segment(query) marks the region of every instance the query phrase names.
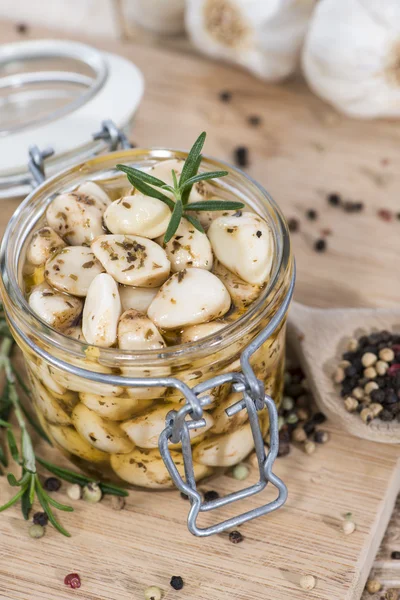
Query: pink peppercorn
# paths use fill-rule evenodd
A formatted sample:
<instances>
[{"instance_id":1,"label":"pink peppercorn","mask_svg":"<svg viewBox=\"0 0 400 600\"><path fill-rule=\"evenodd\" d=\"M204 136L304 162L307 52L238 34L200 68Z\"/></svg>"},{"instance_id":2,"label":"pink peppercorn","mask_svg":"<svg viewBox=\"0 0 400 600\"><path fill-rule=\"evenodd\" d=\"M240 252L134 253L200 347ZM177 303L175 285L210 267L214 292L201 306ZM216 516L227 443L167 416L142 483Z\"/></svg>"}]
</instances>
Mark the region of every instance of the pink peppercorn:
<instances>
[{"instance_id":1,"label":"pink peppercorn","mask_svg":"<svg viewBox=\"0 0 400 600\"><path fill-rule=\"evenodd\" d=\"M396 364L392 364L387 371L387 375L389 376L393 376L400 371L400 364L398 363L394 363Z\"/></svg>"},{"instance_id":2,"label":"pink peppercorn","mask_svg":"<svg viewBox=\"0 0 400 600\"><path fill-rule=\"evenodd\" d=\"M393 217L393 213L390 210L386 209L381 209L377 211L377 215L383 220L387 222L391 221Z\"/></svg>"},{"instance_id":3,"label":"pink peppercorn","mask_svg":"<svg viewBox=\"0 0 400 600\"><path fill-rule=\"evenodd\" d=\"M69 573L64 579L64 584L72 588L73 589L80 588L81 586L81 582L79 574L75 573Z\"/></svg>"}]
</instances>

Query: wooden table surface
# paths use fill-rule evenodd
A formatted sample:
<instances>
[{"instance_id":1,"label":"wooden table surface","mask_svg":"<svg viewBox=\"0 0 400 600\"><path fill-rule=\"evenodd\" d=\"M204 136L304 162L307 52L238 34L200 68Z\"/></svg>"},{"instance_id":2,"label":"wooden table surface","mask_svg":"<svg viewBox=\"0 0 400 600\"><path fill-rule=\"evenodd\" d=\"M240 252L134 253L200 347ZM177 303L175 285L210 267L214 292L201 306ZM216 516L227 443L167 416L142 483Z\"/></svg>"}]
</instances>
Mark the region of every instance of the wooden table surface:
<instances>
[{"instance_id":1,"label":"wooden table surface","mask_svg":"<svg viewBox=\"0 0 400 600\"><path fill-rule=\"evenodd\" d=\"M85 569L86 585L72 594L77 598L119 600L141 598L144 585L154 583L168 589L167 575L186 573L189 584L180 595L167 591L166 598L270 599L309 598L325 600L359 599L366 573L351 557L361 563L377 544L371 541L381 534L371 510L383 512L393 505L395 490L399 484L398 449L361 442L332 429L332 442L310 458L297 453L279 463L277 473L292 478L294 490L286 514L280 510L263 526L260 522L247 526L248 544L233 547L224 539L198 541L186 534L184 524L187 507L175 494L153 495L141 492L132 494L127 512L112 513L106 505L90 510L80 504L73 517L63 518L75 536L67 542L50 529L41 541L30 541L18 511L13 509L0 517L0 598L6 600L26 599L59 600L72 596L59 582L67 571ZM280 85L267 85L240 71L199 58L143 46L88 40L95 46L120 53L136 62L145 75L146 89L131 138L137 145L187 148L202 130L209 132L205 152L231 162L235 147L245 145L249 152L248 173L265 186L282 207L287 217L299 218L300 231L292 236L298 267L296 300L316 306L398 306L400 294L399 260L400 240L400 219L384 220L376 214L382 208L400 212L400 123L389 121L364 122L344 118L310 93L300 77ZM359 496L359 531L344 542L336 528L340 511L348 509L356 492ZM392 562L387 561L389 549L400 549L400 540L390 533L375 565L383 579L400 585L400 572ZM310 555L310 564L319 577L319 584L312 593L299 592L298 579L304 553ZM366 207L360 214L351 214L328 205L326 196L335 191L346 200L362 201ZM317 484L324 486L323 499L317 521L307 519L313 508L309 487ZM10 24L0 22L0 43L21 39ZM0 221L2 231L18 202L3 200ZM313 248L314 242L329 228L326 253L317 253ZM278 536L282 543L274 548L275 556L268 556L268 535ZM341 464L335 481L331 481L330 464L332 457ZM29 37L52 37L51 32L32 28ZM222 104L218 95L225 90L232 92L231 102ZM247 119L254 114L262 118L259 127L250 126ZM311 221L304 216L308 208L317 211L317 220ZM173 517L174 527L163 530L163 520ZM232 480L225 476L220 488L232 489ZM295 551L288 530L297 530ZM121 546L126 550L121 564L116 558ZM8 497L9 490L2 482L0 497ZM154 546L158 534L168 536ZM380 526L390 517L383 513ZM360 474L357 464L367 470ZM104 568L103 555L109 557ZM218 558L210 560L210 551Z\"/></svg>"}]
</instances>

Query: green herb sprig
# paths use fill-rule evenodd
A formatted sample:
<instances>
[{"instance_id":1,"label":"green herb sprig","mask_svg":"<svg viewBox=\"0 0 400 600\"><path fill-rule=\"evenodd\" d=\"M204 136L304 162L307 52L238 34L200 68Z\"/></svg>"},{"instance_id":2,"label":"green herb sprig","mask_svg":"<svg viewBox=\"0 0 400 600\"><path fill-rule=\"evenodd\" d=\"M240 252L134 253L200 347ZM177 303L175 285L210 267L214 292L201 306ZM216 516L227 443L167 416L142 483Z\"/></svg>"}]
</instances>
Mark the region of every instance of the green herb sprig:
<instances>
[{"instance_id":1,"label":"green herb sprig","mask_svg":"<svg viewBox=\"0 0 400 600\"><path fill-rule=\"evenodd\" d=\"M204 229L196 217L188 213L188 211L209 211L238 210L244 207L243 203L233 201L217 200L207 200L189 203L190 193L194 184L201 181L220 178L228 175L228 171L198 172L202 158L202 151L207 134L203 131L193 145L186 159L178 181L176 172L172 170L173 187L163 181L131 166L116 164L117 169L125 173L130 183L139 191L145 195L158 199L166 204L172 212L170 221L164 237L164 243L168 243L177 230L182 218L186 219L198 230L204 234ZM160 190L168 191L173 195L172 199Z\"/></svg>"},{"instance_id":2,"label":"green herb sprig","mask_svg":"<svg viewBox=\"0 0 400 600\"><path fill-rule=\"evenodd\" d=\"M8 473L7 480L11 487L20 488L11 499L0 507L0 513L20 501L23 516L27 520L35 498L37 498L52 525L65 536L70 537L69 533L59 522L55 516L52 508L72 513L73 508L57 501L46 492L41 483L37 470L37 464L41 465L56 476L65 481L83 486L95 480L79 473L55 465L36 456L26 423L28 422L43 439L51 443L45 432L29 413L20 400L16 385L17 381L26 394L31 395L29 390L22 379L12 365L10 357L14 343L0 305L0 335L4 335L0 348L0 370L5 371L6 381L4 389L0 399L0 431L5 431L5 438L11 457L21 468L21 475L18 480L12 473ZM99 483L102 493L120 496L127 496L129 492L111 484ZM8 419L13 410L22 436L19 448L12 427ZM4 449L0 444L0 464L8 468L8 459Z\"/></svg>"}]
</instances>

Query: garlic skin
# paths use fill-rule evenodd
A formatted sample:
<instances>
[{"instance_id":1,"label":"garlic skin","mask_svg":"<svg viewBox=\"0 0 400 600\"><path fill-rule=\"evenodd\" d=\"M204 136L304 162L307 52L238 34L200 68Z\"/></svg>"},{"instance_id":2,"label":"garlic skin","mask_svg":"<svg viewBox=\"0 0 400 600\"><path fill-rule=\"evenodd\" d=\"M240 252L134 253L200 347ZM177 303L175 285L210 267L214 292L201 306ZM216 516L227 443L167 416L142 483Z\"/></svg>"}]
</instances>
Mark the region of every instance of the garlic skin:
<instances>
[{"instance_id":1,"label":"garlic skin","mask_svg":"<svg viewBox=\"0 0 400 600\"><path fill-rule=\"evenodd\" d=\"M310 16L316 0L188 0L185 17L187 30L193 43L200 51L213 57L237 64L244 67L257 76L268 81L278 81L290 75L296 68L300 50Z\"/></svg>"},{"instance_id":2,"label":"garlic skin","mask_svg":"<svg viewBox=\"0 0 400 600\"><path fill-rule=\"evenodd\" d=\"M386 0L380 3L375 0L325 0L318 4L311 21L303 50L302 61L303 70L309 85L315 93L346 115L359 118L395 117L400 115L400 3L396 0Z\"/></svg>"},{"instance_id":3,"label":"garlic skin","mask_svg":"<svg viewBox=\"0 0 400 600\"><path fill-rule=\"evenodd\" d=\"M184 29L184 18L185 0L123 0L123 7L124 16L128 21L131 20L146 29L158 34L173 35L183 33Z\"/></svg>"}]
</instances>

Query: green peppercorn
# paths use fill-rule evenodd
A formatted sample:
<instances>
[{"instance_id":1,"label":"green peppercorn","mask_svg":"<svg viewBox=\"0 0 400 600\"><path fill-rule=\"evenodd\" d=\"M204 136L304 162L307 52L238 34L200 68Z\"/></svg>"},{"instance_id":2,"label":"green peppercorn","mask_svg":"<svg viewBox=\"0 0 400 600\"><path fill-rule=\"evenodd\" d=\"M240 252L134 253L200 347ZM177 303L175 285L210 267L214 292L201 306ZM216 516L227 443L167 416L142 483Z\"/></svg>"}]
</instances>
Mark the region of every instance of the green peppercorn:
<instances>
[{"instance_id":1,"label":"green peppercorn","mask_svg":"<svg viewBox=\"0 0 400 600\"><path fill-rule=\"evenodd\" d=\"M32 538L38 539L44 536L45 532L45 530L43 526L39 525L31 525L29 529L29 536Z\"/></svg>"},{"instance_id":2,"label":"green peppercorn","mask_svg":"<svg viewBox=\"0 0 400 600\"><path fill-rule=\"evenodd\" d=\"M102 497L102 492L99 485L96 483L91 482L84 486L82 496L85 501L91 503L96 503L100 501Z\"/></svg>"},{"instance_id":3,"label":"green peppercorn","mask_svg":"<svg viewBox=\"0 0 400 600\"><path fill-rule=\"evenodd\" d=\"M244 464L242 463L235 466L232 471L232 475L235 479L240 480L244 480L248 477L249 473L249 468Z\"/></svg>"}]
</instances>

